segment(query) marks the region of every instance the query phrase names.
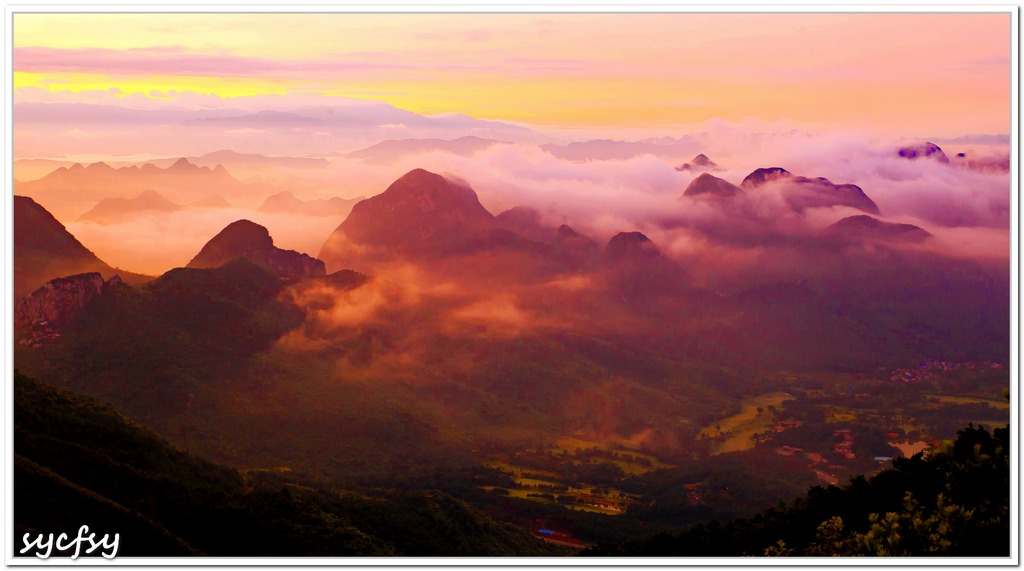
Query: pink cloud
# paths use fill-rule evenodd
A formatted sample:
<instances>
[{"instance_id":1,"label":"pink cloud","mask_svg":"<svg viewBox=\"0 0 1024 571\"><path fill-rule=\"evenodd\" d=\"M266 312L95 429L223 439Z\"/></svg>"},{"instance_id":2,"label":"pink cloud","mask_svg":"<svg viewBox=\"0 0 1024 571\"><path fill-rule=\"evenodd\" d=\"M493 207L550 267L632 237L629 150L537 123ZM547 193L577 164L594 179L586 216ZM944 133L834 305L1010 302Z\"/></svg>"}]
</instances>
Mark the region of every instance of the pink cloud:
<instances>
[{"instance_id":1,"label":"pink cloud","mask_svg":"<svg viewBox=\"0 0 1024 571\"><path fill-rule=\"evenodd\" d=\"M357 62L341 60L281 60L240 56L187 53L179 49L167 48L120 50L93 48L71 50L67 49L39 47L19 47L14 49L14 67L17 71L32 72L51 72L56 71L143 75L219 75L229 73L235 75L256 75L286 73L315 74L378 70L417 69L411 64Z\"/></svg>"},{"instance_id":2,"label":"pink cloud","mask_svg":"<svg viewBox=\"0 0 1024 571\"><path fill-rule=\"evenodd\" d=\"M422 60L414 61L408 58L388 58L392 61L356 59L348 55L324 59L289 60L217 54L190 53L175 47L138 48L129 50L115 50L98 48L68 49L29 46L14 48L14 69L23 72L64 72L101 73L119 75L199 75L248 77L265 76L308 76L317 77L327 74L361 73L434 70L488 73L504 73L508 71L508 65L464 65L429 63Z\"/></svg>"}]
</instances>

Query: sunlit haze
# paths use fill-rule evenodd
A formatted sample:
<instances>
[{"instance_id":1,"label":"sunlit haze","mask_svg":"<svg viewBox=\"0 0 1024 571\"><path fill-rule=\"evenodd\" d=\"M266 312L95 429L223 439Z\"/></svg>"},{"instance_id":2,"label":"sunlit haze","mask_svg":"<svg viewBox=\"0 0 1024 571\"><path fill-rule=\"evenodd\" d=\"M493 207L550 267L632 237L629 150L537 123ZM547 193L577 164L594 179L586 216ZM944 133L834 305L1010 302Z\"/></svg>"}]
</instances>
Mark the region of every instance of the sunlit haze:
<instances>
[{"instance_id":1,"label":"sunlit haze","mask_svg":"<svg viewBox=\"0 0 1024 571\"><path fill-rule=\"evenodd\" d=\"M153 104L133 98L137 94L169 106L191 104L191 93L216 96L216 106L244 105L242 98L265 94L300 96L321 95L378 100L421 114L462 113L481 119L522 122L534 126L628 128L659 128L670 134L681 125L698 125L710 119L786 121L823 128L916 137L956 136L981 133L1004 134L1009 130L1009 16L1005 14L775 14L386 14L185 14L77 15L17 14L14 26L15 100L45 100L67 90L85 99L92 90L115 92L109 103L133 107Z\"/></svg>"}]
</instances>

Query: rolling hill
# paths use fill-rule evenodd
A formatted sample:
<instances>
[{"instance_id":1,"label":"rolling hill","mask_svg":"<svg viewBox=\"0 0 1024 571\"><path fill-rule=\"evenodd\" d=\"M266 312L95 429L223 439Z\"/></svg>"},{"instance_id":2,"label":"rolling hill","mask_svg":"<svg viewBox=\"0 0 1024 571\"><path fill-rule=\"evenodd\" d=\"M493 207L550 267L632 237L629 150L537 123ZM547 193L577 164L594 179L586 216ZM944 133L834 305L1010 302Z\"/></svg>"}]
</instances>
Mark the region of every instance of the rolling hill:
<instances>
[{"instance_id":1,"label":"rolling hill","mask_svg":"<svg viewBox=\"0 0 1024 571\"><path fill-rule=\"evenodd\" d=\"M117 557L190 556L280 556L297 557L332 556L470 556L549 555L561 553L521 530L495 521L457 499L433 491L369 496L319 488L278 475L280 471L240 471L206 461L172 446L151 431L94 400L61 391L17 373L14 385L14 484L19 494L14 516L15 545L20 548L23 533L74 531L85 521L96 534L119 534ZM71 555L57 550L52 555Z\"/></svg>"}]
</instances>

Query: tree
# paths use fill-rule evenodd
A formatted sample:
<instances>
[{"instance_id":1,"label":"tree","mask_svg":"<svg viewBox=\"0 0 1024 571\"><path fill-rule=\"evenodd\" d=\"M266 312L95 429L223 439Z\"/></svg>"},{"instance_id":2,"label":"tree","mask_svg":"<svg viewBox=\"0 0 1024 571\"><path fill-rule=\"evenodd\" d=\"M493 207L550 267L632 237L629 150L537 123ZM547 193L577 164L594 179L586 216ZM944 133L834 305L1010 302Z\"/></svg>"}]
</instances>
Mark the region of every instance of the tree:
<instances>
[{"instance_id":1,"label":"tree","mask_svg":"<svg viewBox=\"0 0 1024 571\"><path fill-rule=\"evenodd\" d=\"M840 556L849 555L854 542L853 536L845 532L844 523L841 517L836 516L822 522L817 528L816 539L805 551L805 555L812 556Z\"/></svg>"},{"instance_id":2,"label":"tree","mask_svg":"<svg viewBox=\"0 0 1024 571\"><path fill-rule=\"evenodd\" d=\"M775 544L777 545L767 547L764 551L764 555L767 557L785 557L793 555L794 551L795 550L787 548L785 542L780 540Z\"/></svg>"}]
</instances>

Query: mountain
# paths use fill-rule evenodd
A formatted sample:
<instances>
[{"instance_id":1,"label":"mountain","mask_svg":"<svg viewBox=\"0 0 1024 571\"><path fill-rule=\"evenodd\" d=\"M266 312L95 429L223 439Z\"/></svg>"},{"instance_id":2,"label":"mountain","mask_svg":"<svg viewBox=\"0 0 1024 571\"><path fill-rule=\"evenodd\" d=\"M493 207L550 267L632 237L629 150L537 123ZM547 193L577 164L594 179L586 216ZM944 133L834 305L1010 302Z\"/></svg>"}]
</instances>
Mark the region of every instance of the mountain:
<instances>
[{"instance_id":1,"label":"mountain","mask_svg":"<svg viewBox=\"0 0 1024 571\"><path fill-rule=\"evenodd\" d=\"M261 128L272 127L281 125L289 127L294 126L315 126L323 124L323 121L294 112L265 110L236 116L199 118L186 120L183 124L187 126L206 126L230 128Z\"/></svg>"},{"instance_id":2,"label":"mountain","mask_svg":"<svg viewBox=\"0 0 1024 571\"><path fill-rule=\"evenodd\" d=\"M58 102L48 103L18 102L14 104L14 116L24 137L19 148L22 156L47 156L48 139L60 136L66 144L63 151L69 155L95 154L168 156L180 152L180 141L187 141L201 153L229 149L276 158L294 157L299 158L320 157L336 149L354 150L397 137L454 139L465 136L531 143L550 142L552 138L519 125L478 119L461 114L440 114L425 116L398 108L381 101L330 96L310 96L299 106L280 106L268 100L265 105L245 109L194 109L176 106L147 109L133 109L112 105ZM115 138L99 136L96 131L96 124L117 125L123 135ZM70 138L67 133L76 129L83 133ZM258 168L236 165L240 171ZM290 163L289 168L304 168L298 163ZM250 129L263 130L256 137ZM179 202L187 201L168 195ZM225 195L232 201L237 197Z\"/></svg>"},{"instance_id":3,"label":"mountain","mask_svg":"<svg viewBox=\"0 0 1024 571\"><path fill-rule=\"evenodd\" d=\"M60 361L72 366L68 369L48 369L48 379L61 386L118 401L118 406L132 405L132 413L151 417L159 407L175 407L191 391L226 374L244 370L252 353L272 345L282 334L301 323L302 315L293 305L275 300L285 284L279 277L244 257L235 258L214 269L176 268L141 286L121 286L111 289L106 286L75 309L74 319L52 325L44 339L37 339L36 328L18 329L20 336L42 342L42 348L26 347L19 362L20 368L42 366L34 360L52 354L61 354ZM121 382L132 384L129 393L117 392Z\"/></svg>"},{"instance_id":4,"label":"mountain","mask_svg":"<svg viewBox=\"0 0 1024 571\"><path fill-rule=\"evenodd\" d=\"M811 178L794 175L782 167L757 168L745 177L741 184L742 189L750 190L767 187L779 188L785 200L793 210L800 212L807 208L821 207L848 206L872 214L879 214L878 206L868 197L860 187L852 184L835 184L823 177Z\"/></svg>"},{"instance_id":5,"label":"mountain","mask_svg":"<svg viewBox=\"0 0 1024 571\"><path fill-rule=\"evenodd\" d=\"M495 222L499 227L509 230L538 241L546 241L552 237L556 229L542 224L540 212L533 208L525 206L516 206L498 214L495 218Z\"/></svg>"},{"instance_id":6,"label":"mountain","mask_svg":"<svg viewBox=\"0 0 1024 571\"><path fill-rule=\"evenodd\" d=\"M654 139L639 141L623 141L603 139L569 143L568 145L551 144L542 145L542 149L559 158L575 161L606 160L624 160L643 155L651 155L674 161L678 157L687 155L699 147L699 142L689 136L677 139Z\"/></svg>"},{"instance_id":7,"label":"mountain","mask_svg":"<svg viewBox=\"0 0 1024 571\"><path fill-rule=\"evenodd\" d=\"M301 136L308 140L313 131L334 145L358 142L365 147L394 135L397 127L411 138L426 138L446 135L455 138L472 135L487 138L515 141L547 140L547 137L524 127L501 122L477 119L461 114L440 114L427 117L379 101L363 100L348 100L339 104L302 106L287 111L267 110L227 116L214 116L190 119L179 124L184 127L206 131L252 128L275 132L277 137ZM238 141L229 146L252 145L251 141Z\"/></svg>"},{"instance_id":8,"label":"mountain","mask_svg":"<svg viewBox=\"0 0 1024 571\"><path fill-rule=\"evenodd\" d=\"M36 324L60 326L72 322L88 303L97 296L106 294L123 284L117 274L105 282L99 273L94 272L52 279L29 295L18 300L15 308L14 321L16 327L26 327Z\"/></svg>"},{"instance_id":9,"label":"mountain","mask_svg":"<svg viewBox=\"0 0 1024 571\"><path fill-rule=\"evenodd\" d=\"M689 163L685 163L675 169L679 171L696 171L719 170L719 166L705 155L701 153L695 156Z\"/></svg>"},{"instance_id":10,"label":"mountain","mask_svg":"<svg viewBox=\"0 0 1024 571\"><path fill-rule=\"evenodd\" d=\"M75 163L71 161L48 159L16 159L13 164L13 173L16 179L22 182L41 178L49 174L58 168L63 167L67 168Z\"/></svg>"},{"instance_id":11,"label":"mountain","mask_svg":"<svg viewBox=\"0 0 1024 571\"><path fill-rule=\"evenodd\" d=\"M153 190L176 204L186 204L204 199L216 193L235 203L248 201L253 193L266 192L273 187L265 184L243 183L236 179L221 165L214 168L195 165L185 158L180 158L168 167L161 168L153 164L134 165L114 168L104 163L94 163L86 166L76 163L69 168L61 167L40 179L19 183L16 193L61 205L57 216L77 216L104 198L135 199L142 193Z\"/></svg>"},{"instance_id":12,"label":"mountain","mask_svg":"<svg viewBox=\"0 0 1024 571\"><path fill-rule=\"evenodd\" d=\"M219 195L213 195L206 198L191 203L187 206L197 208L231 208L232 206L225 198Z\"/></svg>"},{"instance_id":13,"label":"mountain","mask_svg":"<svg viewBox=\"0 0 1024 571\"><path fill-rule=\"evenodd\" d=\"M322 157L293 157L271 156L249 153L241 153L226 149L188 158L191 163L212 168L220 165L226 168L257 169L275 167L295 169L320 169L329 167L330 163Z\"/></svg>"},{"instance_id":14,"label":"mountain","mask_svg":"<svg viewBox=\"0 0 1024 571\"><path fill-rule=\"evenodd\" d=\"M149 281L152 277L123 271L110 266L99 259L73 236L45 209L29 197L15 196L13 212L14 228L13 238L14 250L14 284L13 293L16 299L27 295L53 278L96 271L106 279L118 274L124 282L136 284Z\"/></svg>"},{"instance_id":15,"label":"mountain","mask_svg":"<svg viewBox=\"0 0 1024 571\"><path fill-rule=\"evenodd\" d=\"M381 256L392 256L397 253L435 256L437 247L450 252L453 248L458 249L458 243L477 234L496 229L495 218L480 203L474 191L463 183L455 182L422 169L415 169L399 178L382 193L357 203L344 221L329 237L321 249L319 256L331 267L350 267L351 260L368 247L378 249Z\"/></svg>"},{"instance_id":16,"label":"mountain","mask_svg":"<svg viewBox=\"0 0 1024 571\"><path fill-rule=\"evenodd\" d=\"M604 254L605 259L612 263L642 263L661 258L661 252L654 243L650 241L648 237L639 232L620 232L612 237L606 246Z\"/></svg>"},{"instance_id":17,"label":"mountain","mask_svg":"<svg viewBox=\"0 0 1024 571\"><path fill-rule=\"evenodd\" d=\"M708 173L703 173L691 181L681 197L688 197L695 198L699 197L708 198L729 198L743 193L742 189L723 179L714 176Z\"/></svg>"},{"instance_id":18,"label":"mountain","mask_svg":"<svg viewBox=\"0 0 1024 571\"><path fill-rule=\"evenodd\" d=\"M601 248L590 238L578 233L565 223L557 227L543 223L539 212L531 207L517 206L503 212L495 217L495 222L499 227L547 247L541 248L535 246L534 250L544 255L550 263L549 271L557 273L567 271L578 272L596 269L601 256Z\"/></svg>"},{"instance_id":19,"label":"mountain","mask_svg":"<svg viewBox=\"0 0 1024 571\"><path fill-rule=\"evenodd\" d=\"M378 245L397 245L413 243L441 235L466 234L494 227L494 218L480 203L474 191L464 184L451 181L439 175L420 169L415 169L395 181L381 194L358 203L340 227L348 238L358 243Z\"/></svg>"},{"instance_id":20,"label":"mountain","mask_svg":"<svg viewBox=\"0 0 1024 571\"><path fill-rule=\"evenodd\" d=\"M554 244L561 250L567 252L569 259L576 261L577 269L581 270L592 266L599 259L601 252L600 247L592 239L577 232L568 225L563 224L557 229Z\"/></svg>"},{"instance_id":21,"label":"mountain","mask_svg":"<svg viewBox=\"0 0 1024 571\"><path fill-rule=\"evenodd\" d=\"M1012 161L1009 153L999 153L987 156L983 155L968 154L961 152L956 155L951 161L953 165L983 172L1001 173L1004 174L1010 171Z\"/></svg>"},{"instance_id":22,"label":"mountain","mask_svg":"<svg viewBox=\"0 0 1024 571\"><path fill-rule=\"evenodd\" d=\"M846 239L894 241L907 242L920 242L933 237L930 233L917 226L909 224L901 224L884 222L867 215L858 215L844 218L826 228L825 233L830 236L839 237Z\"/></svg>"},{"instance_id":23,"label":"mountain","mask_svg":"<svg viewBox=\"0 0 1024 571\"><path fill-rule=\"evenodd\" d=\"M946 164L950 163L948 156L944 153L940 147L930 142L926 142L921 144L904 146L898 149L898 156L911 160L919 158L928 158L939 161L939 163Z\"/></svg>"},{"instance_id":24,"label":"mountain","mask_svg":"<svg viewBox=\"0 0 1024 571\"><path fill-rule=\"evenodd\" d=\"M154 190L147 190L133 199L115 198L104 198L91 209L79 217L78 221L89 221L101 224L112 224L129 219L140 214L149 213L165 213L179 210L183 207L170 201Z\"/></svg>"},{"instance_id":25,"label":"mountain","mask_svg":"<svg viewBox=\"0 0 1024 571\"><path fill-rule=\"evenodd\" d=\"M500 523L459 500L435 491L367 495L326 488L282 477L271 470L254 469L241 471L207 461L173 446L150 430L109 407L88 398L59 390L15 372L14 385L14 487L18 500L14 513L15 545L21 546L22 535L50 530L74 531L85 522L96 535L119 533L117 557L187 556L468 556L554 555L562 552L530 536L527 530ZM54 550L53 556L69 556L71 552Z\"/></svg>"},{"instance_id":26,"label":"mountain","mask_svg":"<svg viewBox=\"0 0 1024 571\"><path fill-rule=\"evenodd\" d=\"M318 277L326 274L323 262L302 253L275 247L271 236L266 228L247 220L240 220L230 224L203 246L199 253L192 259L186 267L196 269L217 267L237 257L244 257L270 272L283 277Z\"/></svg>"},{"instance_id":27,"label":"mountain","mask_svg":"<svg viewBox=\"0 0 1024 571\"><path fill-rule=\"evenodd\" d=\"M539 213L529 208L517 207L495 217L482 206L475 192L463 183L417 168L399 178L381 194L359 202L345 220L325 242L319 255L331 269L354 268L366 271L394 262L411 262L440 275L470 277L475 280L517 283L536 281L589 265L595 259L594 252L586 246L584 237L574 241L559 237L557 228L541 225Z\"/></svg>"},{"instance_id":28,"label":"mountain","mask_svg":"<svg viewBox=\"0 0 1024 571\"><path fill-rule=\"evenodd\" d=\"M741 183L741 187L748 190L756 188L770 182L786 179L789 179L793 177L792 173L781 167L763 167L757 169L746 176Z\"/></svg>"},{"instance_id":29,"label":"mountain","mask_svg":"<svg viewBox=\"0 0 1024 571\"><path fill-rule=\"evenodd\" d=\"M283 191L274 195L269 196L257 209L264 212L299 214L309 216L330 216L343 217L348 215L354 205L366 197L361 197L346 199L335 197L328 199L300 200L291 191Z\"/></svg>"},{"instance_id":30,"label":"mountain","mask_svg":"<svg viewBox=\"0 0 1024 571\"><path fill-rule=\"evenodd\" d=\"M450 140L432 138L424 139L413 139L387 140L368 147L347 153L345 157L380 163L392 161L408 155L431 152L443 152L465 156L470 156L478 152L496 145L509 144L509 142L472 136L466 136Z\"/></svg>"},{"instance_id":31,"label":"mountain","mask_svg":"<svg viewBox=\"0 0 1024 571\"><path fill-rule=\"evenodd\" d=\"M640 299L652 295L672 294L681 292L687 280L686 272L674 262L663 255L657 245L642 232L619 232L610 239L603 253L603 266L613 290L628 298Z\"/></svg>"}]
</instances>

